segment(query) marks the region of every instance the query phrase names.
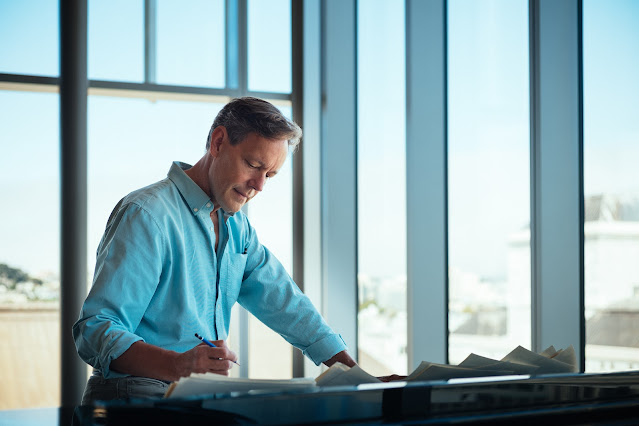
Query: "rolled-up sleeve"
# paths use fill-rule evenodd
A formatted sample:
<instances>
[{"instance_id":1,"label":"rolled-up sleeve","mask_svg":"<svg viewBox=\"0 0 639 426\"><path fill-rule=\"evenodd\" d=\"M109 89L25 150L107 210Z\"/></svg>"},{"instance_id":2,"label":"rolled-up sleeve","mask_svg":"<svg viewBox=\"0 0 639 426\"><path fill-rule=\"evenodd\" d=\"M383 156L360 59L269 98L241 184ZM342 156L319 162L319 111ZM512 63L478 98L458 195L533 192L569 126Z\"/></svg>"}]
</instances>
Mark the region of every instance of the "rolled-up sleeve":
<instances>
[{"instance_id":1,"label":"rolled-up sleeve","mask_svg":"<svg viewBox=\"0 0 639 426\"><path fill-rule=\"evenodd\" d=\"M333 333L312 344L302 351L304 355L313 361L317 365L331 358L336 354L348 348L341 335Z\"/></svg>"},{"instance_id":2,"label":"rolled-up sleeve","mask_svg":"<svg viewBox=\"0 0 639 426\"><path fill-rule=\"evenodd\" d=\"M329 326L307 296L303 294L282 265L268 249L260 244L254 231L250 226L248 256L244 277L239 294L238 302L265 324L302 352L317 365L329 359L338 353L347 349L344 339Z\"/></svg>"},{"instance_id":3,"label":"rolled-up sleeve","mask_svg":"<svg viewBox=\"0 0 639 426\"><path fill-rule=\"evenodd\" d=\"M119 357L134 343L144 339L135 332L158 285L165 251L164 237L155 219L141 207L135 204L122 206L109 223L98 249L96 267L92 287L83 306L78 320L73 327L73 335L78 353L84 361L100 370L105 378L122 376L110 369L110 363Z\"/></svg>"}]
</instances>

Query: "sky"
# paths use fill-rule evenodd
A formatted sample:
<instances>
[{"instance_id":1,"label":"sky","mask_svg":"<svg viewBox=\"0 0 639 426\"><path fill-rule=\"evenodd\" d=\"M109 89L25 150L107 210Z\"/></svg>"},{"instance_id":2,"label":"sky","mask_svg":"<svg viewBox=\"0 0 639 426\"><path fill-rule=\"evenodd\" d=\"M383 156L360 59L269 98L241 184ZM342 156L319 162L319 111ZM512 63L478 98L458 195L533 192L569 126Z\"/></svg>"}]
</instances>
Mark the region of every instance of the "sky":
<instances>
[{"instance_id":1,"label":"sky","mask_svg":"<svg viewBox=\"0 0 639 426\"><path fill-rule=\"evenodd\" d=\"M520 0L449 1L449 194L451 266L485 277L503 277L506 272L507 238L529 222L528 33L528 2ZM358 180L360 273L389 277L405 273L405 143L403 9L400 1L368 0L359 2L358 49ZM89 100L89 272L93 268L91 260L112 206L127 192L165 177L172 159L193 163L202 155L206 133L220 105L197 102L158 101L92 96ZM584 0L584 108L586 193L637 191L636 160L639 148L639 78L639 2L630 0ZM59 269L58 97L55 93L0 92L0 155L7 159L0 174L0 188L4 198L0 233L0 260L33 272ZM223 49L223 1L174 2L158 1L158 81L169 84L190 84L220 87L225 83ZM0 72L54 76L58 74L58 3L52 0L0 0ZM143 80L143 1L105 1L93 0L89 2L89 74L92 79ZM290 91L290 43L285 1L267 2L249 1L249 84L254 90ZM291 218L268 206L290 203L290 174L274 179L253 209L258 231L275 244ZM276 248L285 264L290 262L290 237ZM269 55L280 55L278 60L268 59Z\"/></svg>"}]
</instances>

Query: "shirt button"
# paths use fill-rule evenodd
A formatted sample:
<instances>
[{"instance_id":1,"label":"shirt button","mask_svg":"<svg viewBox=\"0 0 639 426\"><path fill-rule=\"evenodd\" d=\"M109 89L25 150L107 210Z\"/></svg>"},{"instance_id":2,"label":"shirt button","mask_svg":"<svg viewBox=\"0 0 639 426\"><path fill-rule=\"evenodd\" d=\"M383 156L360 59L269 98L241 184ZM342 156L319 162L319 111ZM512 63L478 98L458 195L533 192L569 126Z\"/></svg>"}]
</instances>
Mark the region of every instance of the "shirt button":
<instances>
[{"instance_id":1,"label":"shirt button","mask_svg":"<svg viewBox=\"0 0 639 426\"><path fill-rule=\"evenodd\" d=\"M211 206L211 203L207 203L206 206L208 208L212 207Z\"/></svg>"},{"instance_id":2,"label":"shirt button","mask_svg":"<svg viewBox=\"0 0 639 426\"><path fill-rule=\"evenodd\" d=\"M198 212L199 209L198 208L194 208L193 210L194 212Z\"/></svg>"},{"instance_id":3,"label":"shirt button","mask_svg":"<svg viewBox=\"0 0 639 426\"><path fill-rule=\"evenodd\" d=\"M214 228L212 227L210 227L210 231L213 232L214 230Z\"/></svg>"}]
</instances>

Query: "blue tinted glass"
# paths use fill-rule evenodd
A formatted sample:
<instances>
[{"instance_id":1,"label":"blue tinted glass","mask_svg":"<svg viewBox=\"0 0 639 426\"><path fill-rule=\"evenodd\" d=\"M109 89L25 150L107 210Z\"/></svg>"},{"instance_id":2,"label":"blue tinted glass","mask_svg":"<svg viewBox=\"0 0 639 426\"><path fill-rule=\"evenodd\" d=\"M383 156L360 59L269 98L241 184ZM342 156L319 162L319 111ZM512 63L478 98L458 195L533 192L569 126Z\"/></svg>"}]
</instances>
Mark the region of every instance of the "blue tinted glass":
<instances>
[{"instance_id":1,"label":"blue tinted glass","mask_svg":"<svg viewBox=\"0 0 639 426\"><path fill-rule=\"evenodd\" d=\"M18 1L0 0L0 72L6 73L51 76L59 76L59 10L57 1L45 0L24 0Z\"/></svg>"},{"instance_id":2,"label":"blue tinted glass","mask_svg":"<svg viewBox=\"0 0 639 426\"><path fill-rule=\"evenodd\" d=\"M88 65L89 79L140 82L144 81L144 5L142 0L112 0L108 1L96 0L90 0L88 7Z\"/></svg>"},{"instance_id":3,"label":"blue tinted glass","mask_svg":"<svg viewBox=\"0 0 639 426\"><path fill-rule=\"evenodd\" d=\"M161 84L224 88L225 82L225 9L223 0L201 0L185 2L178 2L171 0L158 0L157 7L157 82Z\"/></svg>"},{"instance_id":4,"label":"blue tinted glass","mask_svg":"<svg viewBox=\"0 0 639 426\"><path fill-rule=\"evenodd\" d=\"M272 0L268 1L248 0L248 80L249 90L284 93L290 93L292 85L291 56L291 5L290 0Z\"/></svg>"}]
</instances>

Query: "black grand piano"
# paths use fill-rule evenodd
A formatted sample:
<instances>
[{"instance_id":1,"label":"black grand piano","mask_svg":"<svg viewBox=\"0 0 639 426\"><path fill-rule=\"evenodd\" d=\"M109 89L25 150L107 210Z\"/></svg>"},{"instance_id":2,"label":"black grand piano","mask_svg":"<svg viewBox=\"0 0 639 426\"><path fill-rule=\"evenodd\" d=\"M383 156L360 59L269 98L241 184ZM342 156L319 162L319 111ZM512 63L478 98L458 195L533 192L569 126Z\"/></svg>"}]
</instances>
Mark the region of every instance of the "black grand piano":
<instances>
[{"instance_id":1,"label":"black grand piano","mask_svg":"<svg viewBox=\"0 0 639 426\"><path fill-rule=\"evenodd\" d=\"M570 374L535 376L505 376L423 382L399 382L353 386L314 388L283 392L269 391L207 395L181 399L135 400L123 402L108 402L74 408L72 425L129 425L178 424L182 425L239 424L285 424L292 425L315 424L401 424L508 425L512 424L551 425L639 425L639 371L619 373L597 374Z\"/></svg>"}]
</instances>

